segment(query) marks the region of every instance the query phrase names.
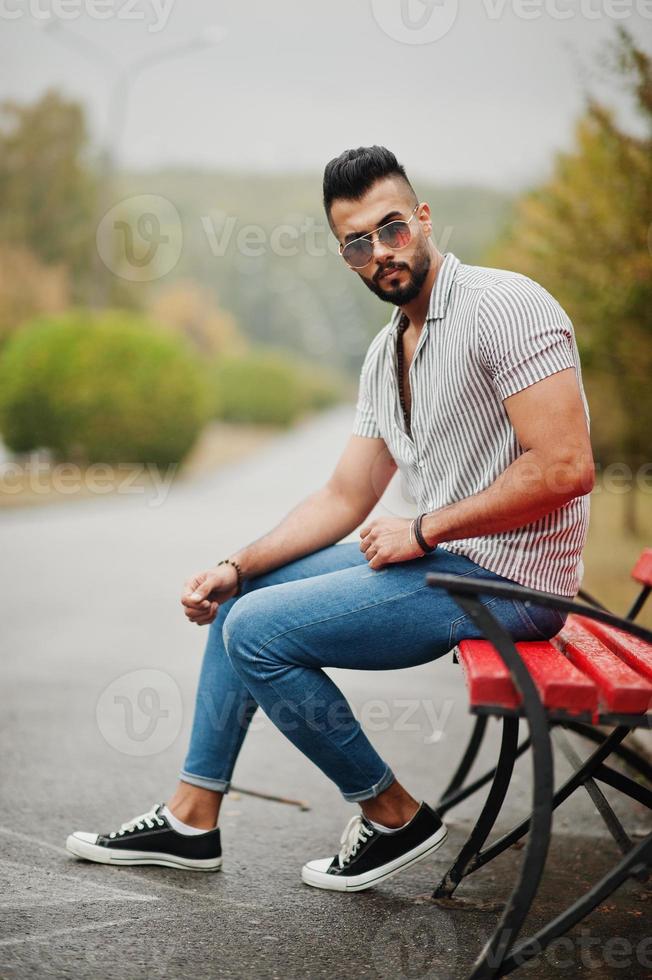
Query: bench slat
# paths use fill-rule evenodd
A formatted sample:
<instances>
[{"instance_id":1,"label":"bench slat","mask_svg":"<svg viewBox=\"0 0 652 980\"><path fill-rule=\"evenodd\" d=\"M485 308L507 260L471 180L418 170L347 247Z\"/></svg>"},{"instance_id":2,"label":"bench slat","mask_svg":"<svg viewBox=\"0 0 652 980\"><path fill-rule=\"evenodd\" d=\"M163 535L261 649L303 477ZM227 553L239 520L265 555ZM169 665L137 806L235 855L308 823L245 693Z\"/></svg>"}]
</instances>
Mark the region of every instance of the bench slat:
<instances>
[{"instance_id":1,"label":"bench slat","mask_svg":"<svg viewBox=\"0 0 652 980\"><path fill-rule=\"evenodd\" d=\"M615 627L581 616L575 616L576 620L621 658L628 666L648 680L652 682L652 645Z\"/></svg>"},{"instance_id":2,"label":"bench slat","mask_svg":"<svg viewBox=\"0 0 652 980\"><path fill-rule=\"evenodd\" d=\"M574 665L597 684L606 708L613 713L645 714L652 703L652 684L630 667L618 655L613 652L581 622L579 617L570 615L561 631L552 641L554 645L558 646Z\"/></svg>"},{"instance_id":3,"label":"bench slat","mask_svg":"<svg viewBox=\"0 0 652 980\"><path fill-rule=\"evenodd\" d=\"M583 675L557 648L547 641L522 641L515 644L534 681L546 709L565 711L572 714L598 711L598 690L596 684L589 678ZM459 658L464 670L472 706L496 706L515 710L521 705L521 699L512 682L507 668L490 641L475 639L465 639L458 644Z\"/></svg>"},{"instance_id":4,"label":"bench slat","mask_svg":"<svg viewBox=\"0 0 652 980\"><path fill-rule=\"evenodd\" d=\"M631 574L632 578L641 584L652 587L652 549L646 547L641 554Z\"/></svg>"}]
</instances>

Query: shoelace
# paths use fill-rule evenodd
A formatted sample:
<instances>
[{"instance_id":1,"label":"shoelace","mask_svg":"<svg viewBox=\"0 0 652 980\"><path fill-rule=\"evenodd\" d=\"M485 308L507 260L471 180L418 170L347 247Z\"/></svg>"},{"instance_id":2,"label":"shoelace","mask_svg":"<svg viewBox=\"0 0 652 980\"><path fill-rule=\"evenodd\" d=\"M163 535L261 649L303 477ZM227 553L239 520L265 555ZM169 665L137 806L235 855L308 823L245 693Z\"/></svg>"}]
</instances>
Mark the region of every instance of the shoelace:
<instances>
[{"instance_id":1,"label":"shoelace","mask_svg":"<svg viewBox=\"0 0 652 980\"><path fill-rule=\"evenodd\" d=\"M356 854L360 846L373 835L373 830L363 823L363 819L361 815L357 814L350 819L343 832L340 839L341 847L338 856L339 866L342 867Z\"/></svg>"},{"instance_id":2,"label":"shoelace","mask_svg":"<svg viewBox=\"0 0 652 980\"><path fill-rule=\"evenodd\" d=\"M108 836L111 838L131 832L136 829L143 830L146 826L151 829L156 826L164 826L165 822L156 814L156 812L161 803L156 803L150 810L129 820L122 824L119 830L111 832Z\"/></svg>"}]
</instances>

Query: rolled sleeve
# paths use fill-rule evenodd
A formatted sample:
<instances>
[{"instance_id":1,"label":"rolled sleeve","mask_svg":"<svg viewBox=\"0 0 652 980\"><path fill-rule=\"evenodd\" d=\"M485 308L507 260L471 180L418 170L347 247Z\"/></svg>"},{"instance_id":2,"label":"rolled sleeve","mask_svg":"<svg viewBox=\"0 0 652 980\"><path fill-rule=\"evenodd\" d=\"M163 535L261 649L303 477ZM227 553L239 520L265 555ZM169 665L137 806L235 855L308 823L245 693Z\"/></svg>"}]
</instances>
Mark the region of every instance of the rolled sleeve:
<instances>
[{"instance_id":1,"label":"rolled sleeve","mask_svg":"<svg viewBox=\"0 0 652 980\"><path fill-rule=\"evenodd\" d=\"M381 433L378 427L372 403L369 395L367 386L366 365L363 365L360 376L358 398L356 406L355 418L352 431L356 435L377 438L381 438Z\"/></svg>"},{"instance_id":2,"label":"rolled sleeve","mask_svg":"<svg viewBox=\"0 0 652 980\"><path fill-rule=\"evenodd\" d=\"M479 306L479 329L481 357L501 400L551 375L568 368L577 368L572 324L562 308L545 289L526 277L515 277L486 291Z\"/></svg>"}]
</instances>

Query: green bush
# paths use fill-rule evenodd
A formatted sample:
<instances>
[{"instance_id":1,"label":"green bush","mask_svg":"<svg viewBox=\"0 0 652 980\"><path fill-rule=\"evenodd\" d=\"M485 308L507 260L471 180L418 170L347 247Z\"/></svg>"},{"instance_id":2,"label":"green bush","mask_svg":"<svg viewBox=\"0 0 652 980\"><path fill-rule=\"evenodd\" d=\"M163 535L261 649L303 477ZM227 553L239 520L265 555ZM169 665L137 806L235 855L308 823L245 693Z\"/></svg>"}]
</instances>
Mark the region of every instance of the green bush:
<instances>
[{"instance_id":1,"label":"green bush","mask_svg":"<svg viewBox=\"0 0 652 980\"><path fill-rule=\"evenodd\" d=\"M315 410L320 410L340 402L348 396L351 397L344 378L333 369L317 367L313 363L307 362L297 362L298 368L301 372L309 407ZM353 388L357 394L357 383Z\"/></svg>"},{"instance_id":2,"label":"green bush","mask_svg":"<svg viewBox=\"0 0 652 980\"><path fill-rule=\"evenodd\" d=\"M278 351L260 350L237 357L221 358L216 362L211 375L214 388L214 413L218 418L229 421L288 426L307 410L321 408L336 401L340 397L337 385L333 379L310 366L298 362Z\"/></svg>"},{"instance_id":3,"label":"green bush","mask_svg":"<svg viewBox=\"0 0 652 980\"><path fill-rule=\"evenodd\" d=\"M100 314L79 310L59 316L37 318L19 330L6 345L0 359L0 431L10 450L21 452L43 447L51 449L57 459L74 459L86 462L150 462L162 467L181 461L194 442L210 411L206 372L180 339L160 330L137 315L114 310Z\"/></svg>"}]
</instances>

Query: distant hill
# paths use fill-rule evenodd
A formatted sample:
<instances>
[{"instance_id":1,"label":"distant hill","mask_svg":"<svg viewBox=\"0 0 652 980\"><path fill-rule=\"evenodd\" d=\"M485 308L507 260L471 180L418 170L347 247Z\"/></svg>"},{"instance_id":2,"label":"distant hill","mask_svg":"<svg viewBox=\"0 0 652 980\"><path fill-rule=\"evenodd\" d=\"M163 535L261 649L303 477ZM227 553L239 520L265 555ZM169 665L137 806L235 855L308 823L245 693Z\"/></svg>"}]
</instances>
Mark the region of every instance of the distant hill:
<instances>
[{"instance_id":1,"label":"distant hill","mask_svg":"<svg viewBox=\"0 0 652 980\"><path fill-rule=\"evenodd\" d=\"M172 201L182 218L185 244L177 267L165 277L165 283L189 276L215 289L220 304L235 315L242 330L254 341L289 348L351 372L357 370L371 338L389 318L393 306L381 303L343 264L321 207L321 176L312 174L283 176L179 170L168 170L154 173L123 173L118 180L119 195L158 194ZM435 240L442 251L452 251L466 262L481 262L483 253L501 231L509 215L511 197L498 191L479 187L433 187L417 183L416 192L432 206Z\"/></svg>"}]
</instances>

